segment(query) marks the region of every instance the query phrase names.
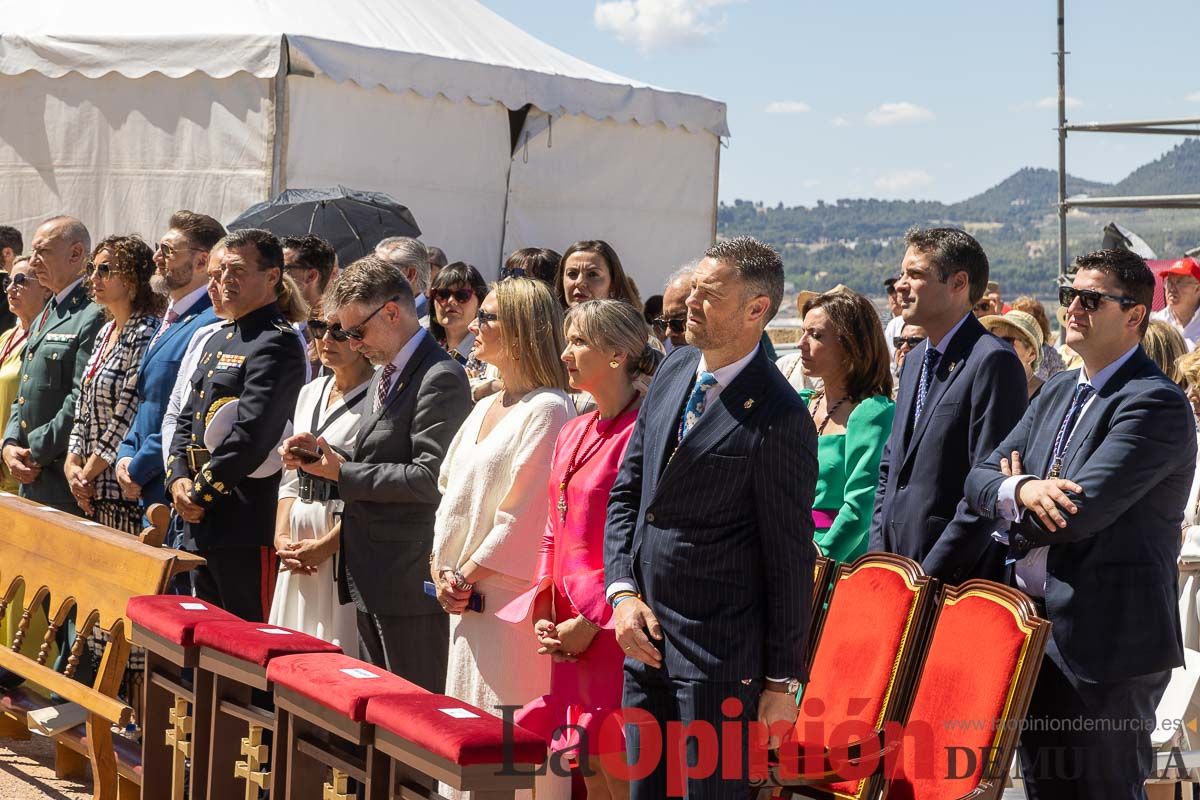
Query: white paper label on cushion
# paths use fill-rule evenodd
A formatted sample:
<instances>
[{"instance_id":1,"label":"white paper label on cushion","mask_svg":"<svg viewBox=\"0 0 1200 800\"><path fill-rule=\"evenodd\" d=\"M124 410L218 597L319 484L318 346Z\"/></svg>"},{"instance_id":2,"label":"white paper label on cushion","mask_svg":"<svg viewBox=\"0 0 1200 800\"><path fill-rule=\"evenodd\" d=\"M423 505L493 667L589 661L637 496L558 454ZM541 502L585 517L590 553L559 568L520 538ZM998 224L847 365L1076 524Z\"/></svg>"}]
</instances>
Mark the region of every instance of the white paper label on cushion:
<instances>
[{"instance_id":1,"label":"white paper label on cushion","mask_svg":"<svg viewBox=\"0 0 1200 800\"><path fill-rule=\"evenodd\" d=\"M443 713L454 718L463 719L478 718L478 715L466 709L460 708L444 708L439 710Z\"/></svg>"},{"instance_id":2,"label":"white paper label on cushion","mask_svg":"<svg viewBox=\"0 0 1200 800\"><path fill-rule=\"evenodd\" d=\"M202 603L190 602L180 602L180 607L186 610L208 610L208 607Z\"/></svg>"},{"instance_id":3,"label":"white paper label on cushion","mask_svg":"<svg viewBox=\"0 0 1200 800\"><path fill-rule=\"evenodd\" d=\"M285 630L278 628L259 628L258 631L266 634L279 635L291 635L292 631Z\"/></svg>"},{"instance_id":4,"label":"white paper label on cushion","mask_svg":"<svg viewBox=\"0 0 1200 800\"><path fill-rule=\"evenodd\" d=\"M382 677L380 675L373 673L368 670L361 668L346 668L339 670L343 673L358 679L369 679Z\"/></svg>"}]
</instances>

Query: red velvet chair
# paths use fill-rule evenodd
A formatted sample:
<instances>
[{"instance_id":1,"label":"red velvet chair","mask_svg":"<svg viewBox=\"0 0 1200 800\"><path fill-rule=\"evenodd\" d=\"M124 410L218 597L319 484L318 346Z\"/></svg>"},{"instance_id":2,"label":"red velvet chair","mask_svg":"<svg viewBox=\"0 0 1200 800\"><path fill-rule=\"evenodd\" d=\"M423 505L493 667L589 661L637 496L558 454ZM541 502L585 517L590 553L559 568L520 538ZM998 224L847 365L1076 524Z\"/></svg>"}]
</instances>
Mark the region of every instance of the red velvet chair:
<instances>
[{"instance_id":1,"label":"red velvet chair","mask_svg":"<svg viewBox=\"0 0 1200 800\"><path fill-rule=\"evenodd\" d=\"M243 797L247 800L257 800L260 789L268 790L276 800L284 800L283 787L288 757L287 748L278 745L289 737L287 729L279 724L273 709L251 701L255 691L269 692L272 688L266 674L270 662L278 657L303 653L341 653L340 647L312 636L266 624L239 620L201 623L194 631L194 643L200 648L197 669L197 681L212 680L209 762L206 776L193 770L191 782L205 781L209 800L223 800ZM271 736L271 745L264 741L264 736Z\"/></svg>"},{"instance_id":2,"label":"red velvet chair","mask_svg":"<svg viewBox=\"0 0 1200 800\"><path fill-rule=\"evenodd\" d=\"M414 797L433 797L423 783L428 778L439 780L459 790L471 792L471 800L512 800L516 791L532 789L535 771L546 761L547 745L540 736L455 699L443 695L423 694L373 696L367 703L366 722L375 726L371 758L382 759L388 774L389 800Z\"/></svg>"},{"instance_id":3,"label":"red velvet chair","mask_svg":"<svg viewBox=\"0 0 1200 800\"><path fill-rule=\"evenodd\" d=\"M779 750L779 762L772 767L769 782L782 786L776 796L790 797L799 786L807 797L870 798L880 781L873 768L883 757L885 724L898 722L906 709L904 702L927 637L934 599L930 580L915 562L897 555L871 553L838 568L826 610L814 635L809 682L803 688L798 718L791 736Z\"/></svg>"},{"instance_id":4,"label":"red velvet chair","mask_svg":"<svg viewBox=\"0 0 1200 800\"><path fill-rule=\"evenodd\" d=\"M352 800L356 795L348 788L347 779L354 779L362 785L364 800L388 800L388 760L367 746L373 741L373 727L365 722L369 699L386 695L427 695L426 690L382 669L342 654L319 653L284 656L272 660L267 667L267 680L274 685L275 706L280 728L287 730L287 741L281 743L288 750L285 779L286 797L322 797L328 800ZM331 781L324 782L325 768L332 770Z\"/></svg>"},{"instance_id":5,"label":"red velvet chair","mask_svg":"<svg viewBox=\"0 0 1200 800\"><path fill-rule=\"evenodd\" d=\"M889 769L882 796L888 800L995 800L1000 798L1049 635L1049 622L1037 616L1032 600L1015 589L988 581L974 580L944 590L907 719L904 738Z\"/></svg>"},{"instance_id":6,"label":"red velvet chair","mask_svg":"<svg viewBox=\"0 0 1200 800\"><path fill-rule=\"evenodd\" d=\"M146 650L143 690L142 749L142 799L147 800L172 800L183 797L185 782L185 762L190 759L194 774L203 775L207 773L212 691L211 675L199 673L189 686L185 674L197 666L199 650L194 641L195 628L202 622L238 621L237 617L211 604L181 595L151 595L130 598L125 611L132 624L131 642ZM191 800L207 800L205 781L192 783Z\"/></svg>"}]
</instances>

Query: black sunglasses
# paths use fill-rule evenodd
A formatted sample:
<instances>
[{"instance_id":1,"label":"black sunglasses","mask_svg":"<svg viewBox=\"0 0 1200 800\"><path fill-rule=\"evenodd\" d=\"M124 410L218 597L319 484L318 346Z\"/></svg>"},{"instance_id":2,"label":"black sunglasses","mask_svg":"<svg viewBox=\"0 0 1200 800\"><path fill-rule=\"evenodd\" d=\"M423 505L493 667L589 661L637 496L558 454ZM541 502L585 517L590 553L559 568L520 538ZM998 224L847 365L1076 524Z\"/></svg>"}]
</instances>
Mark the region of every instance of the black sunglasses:
<instances>
[{"instance_id":1,"label":"black sunglasses","mask_svg":"<svg viewBox=\"0 0 1200 800\"><path fill-rule=\"evenodd\" d=\"M924 341L926 337L918 336L913 336L907 337L901 336L893 337L893 347L898 350L902 347L906 346L910 349L917 347L920 343Z\"/></svg>"},{"instance_id":2,"label":"black sunglasses","mask_svg":"<svg viewBox=\"0 0 1200 800\"><path fill-rule=\"evenodd\" d=\"M347 338L357 341L362 341L364 338L363 330L373 317L377 315L383 308L390 303L398 301L401 298L397 295L390 298L372 312L359 324L350 328L342 329L339 333L346 338L341 338L334 334L335 341L343 341Z\"/></svg>"},{"instance_id":3,"label":"black sunglasses","mask_svg":"<svg viewBox=\"0 0 1200 800\"><path fill-rule=\"evenodd\" d=\"M497 322L499 318L498 314L485 312L483 310L479 310L476 315L477 324L481 326L485 324Z\"/></svg>"},{"instance_id":4,"label":"black sunglasses","mask_svg":"<svg viewBox=\"0 0 1200 800\"><path fill-rule=\"evenodd\" d=\"M98 265L88 262L86 269L86 273L88 277L98 275L104 278L108 278L112 272L111 268L107 263Z\"/></svg>"},{"instance_id":5,"label":"black sunglasses","mask_svg":"<svg viewBox=\"0 0 1200 800\"><path fill-rule=\"evenodd\" d=\"M461 288L452 290L444 289L431 290L431 294L435 300L444 303L448 302L451 297L460 304L466 304L474 294L474 290L467 288Z\"/></svg>"},{"instance_id":6,"label":"black sunglasses","mask_svg":"<svg viewBox=\"0 0 1200 800\"><path fill-rule=\"evenodd\" d=\"M1109 300L1117 303L1124 309L1138 304L1136 300L1128 297L1106 294L1092 290L1076 289L1072 287L1059 287L1059 302L1061 307L1069 308L1077 297L1083 309L1088 312L1095 312L1104 300Z\"/></svg>"},{"instance_id":7,"label":"black sunglasses","mask_svg":"<svg viewBox=\"0 0 1200 800\"><path fill-rule=\"evenodd\" d=\"M340 323L330 323L326 321L313 319L308 322L308 328L311 333L314 340L324 338L327 334L333 338L336 342L345 342L349 337L347 333L341 328Z\"/></svg>"},{"instance_id":8,"label":"black sunglasses","mask_svg":"<svg viewBox=\"0 0 1200 800\"><path fill-rule=\"evenodd\" d=\"M686 316L669 318L657 317L652 320L652 324L655 329L661 331L665 331L669 328L674 333L678 334L684 332L686 328Z\"/></svg>"},{"instance_id":9,"label":"black sunglasses","mask_svg":"<svg viewBox=\"0 0 1200 800\"><path fill-rule=\"evenodd\" d=\"M24 273L18 273L8 278L7 283L17 287L24 287L33 283L33 279Z\"/></svg>"},{"instance_id":10,"label":"black sunglasses","mask_svg":"<svg viewBox=\"0 0 1200 800\"><path fill-rule=\"evenodd\" d=\"M502 268L500 272L499 279L501 281L510 278L522 278L527 276L527 272L524 268L518 267L513 268Z\"/></svg>"}]
</instances>

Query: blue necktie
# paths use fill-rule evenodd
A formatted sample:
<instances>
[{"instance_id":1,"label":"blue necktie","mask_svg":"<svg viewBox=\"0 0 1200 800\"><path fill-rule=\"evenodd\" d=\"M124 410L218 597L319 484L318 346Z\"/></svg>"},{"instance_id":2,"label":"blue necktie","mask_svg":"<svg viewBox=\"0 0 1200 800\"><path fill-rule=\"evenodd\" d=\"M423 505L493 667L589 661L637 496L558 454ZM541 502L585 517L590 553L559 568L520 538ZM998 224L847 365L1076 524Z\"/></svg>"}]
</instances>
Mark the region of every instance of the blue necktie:
<instances>
[{"instance_id":1,"label":"blue necktie","mask_svg":"<svg viewBox=\"0 0 1200 800\"><path fill-rule=\"evenodd\" d=\"M681 440L696 423L705 410L707 395L710 389L718 384L716 376L709 372L701 372L696 381L685 407L682 421L680 425L678 439Z\"/></svg>"},{"instance_id":2,"label":"blue necktie","mask_svg":"<svg viewBox=\"0 0 1200 800\"><path fill-rule=\"evenodd\" d=\"M919 421L929 390L941 353L932 347L927 347L923 361L922 368L919 378L919 382L914 413L914 424Z\"/></svg>"}]
</instances>

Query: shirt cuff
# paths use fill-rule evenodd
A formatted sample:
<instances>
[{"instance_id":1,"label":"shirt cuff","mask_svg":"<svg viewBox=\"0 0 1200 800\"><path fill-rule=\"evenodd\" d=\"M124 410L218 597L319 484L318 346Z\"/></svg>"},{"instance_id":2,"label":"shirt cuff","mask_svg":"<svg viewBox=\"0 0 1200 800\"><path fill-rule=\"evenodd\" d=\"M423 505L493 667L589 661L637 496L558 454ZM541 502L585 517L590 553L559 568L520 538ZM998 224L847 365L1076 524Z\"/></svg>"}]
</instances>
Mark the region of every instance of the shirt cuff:
<instances>
[{"instance_id":1,"label":"shirt cuff","mask_svg":"<svg viewBox=\"0 0 1200 800\"><path fill-rule=\"evenodd\" d=\"M1015 522L1020 519L1021 511L1016 496L1017 489L1022 482L1037 477L1032 475L1023 474L1009 477L1001 484L998 493L997 510L1001 518L1010 522Z\"/></svg>"},{"instance_id":2,"label":"shirt cuff","mask_svg":"<svg viewBox=\"0 0 1200 800\"><path fill-rule=\"evenodd\" d=\"M607 601L611 602L613 595L619 592L624 591L637 592L636 586L630 581L619 580L614 582L607 587L605 596Z\"/></svg>"}]
</instances>

